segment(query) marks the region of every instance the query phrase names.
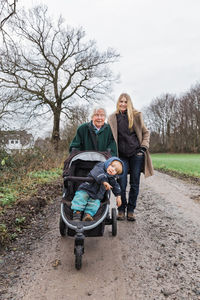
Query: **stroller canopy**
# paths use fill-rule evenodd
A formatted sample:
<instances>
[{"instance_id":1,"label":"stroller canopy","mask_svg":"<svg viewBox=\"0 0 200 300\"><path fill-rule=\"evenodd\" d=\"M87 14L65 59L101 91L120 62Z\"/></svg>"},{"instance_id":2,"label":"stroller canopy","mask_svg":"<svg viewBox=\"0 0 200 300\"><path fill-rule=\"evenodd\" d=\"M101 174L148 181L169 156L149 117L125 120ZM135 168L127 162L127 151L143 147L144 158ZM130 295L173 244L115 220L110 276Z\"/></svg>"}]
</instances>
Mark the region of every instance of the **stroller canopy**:
<instances>
[{"instance_id":1,"label":"stroller canopy","mask_svg":"<svg viewBox=\"0 0 200 300\"><path fill-rule=\"evenodd\" d=\"M109 157L111 157L110 153L106 152L88 151L73 151L70 155L65 161L64 164L63 177L69 174L69 170L73 162L74 162L77 160L96 162L102 162L106 161Z\"/></svg>"}]
</instances>

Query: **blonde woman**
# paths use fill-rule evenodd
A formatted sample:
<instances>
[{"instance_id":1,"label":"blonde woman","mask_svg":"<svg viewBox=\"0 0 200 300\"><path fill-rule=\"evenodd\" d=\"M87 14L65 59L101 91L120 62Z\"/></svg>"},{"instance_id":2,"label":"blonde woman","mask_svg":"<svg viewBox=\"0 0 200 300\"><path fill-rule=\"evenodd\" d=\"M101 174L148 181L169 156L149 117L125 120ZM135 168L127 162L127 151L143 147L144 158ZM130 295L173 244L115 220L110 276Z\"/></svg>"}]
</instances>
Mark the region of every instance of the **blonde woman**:
<instances>
[{"instance_id":1,"label":"blonde woman","mask_svg":"<svg viewBox=\"0 0 200 300\"><path fill-rule=\"evenodd\" d=\"M148 152L150 136L149 130L145 127L142 116L142 113L136 110L133 106L130 96L126 93L122 93L118 99L115 112L109 116L108 120L116 143L118 148L117 150L120 158L124 164L124 171L123 175L119 180L122 192L122 205L118 209L118 220L124 220L126 211L127 209L127 221L135 221L136 218L134 212L136 205L139 192L140 176L142 171L146 177L153 175L153 168L149 152ZM130 188L128 202L126 196L127 178L128 172L130 175Z\"/></svg>"}]
</instances>

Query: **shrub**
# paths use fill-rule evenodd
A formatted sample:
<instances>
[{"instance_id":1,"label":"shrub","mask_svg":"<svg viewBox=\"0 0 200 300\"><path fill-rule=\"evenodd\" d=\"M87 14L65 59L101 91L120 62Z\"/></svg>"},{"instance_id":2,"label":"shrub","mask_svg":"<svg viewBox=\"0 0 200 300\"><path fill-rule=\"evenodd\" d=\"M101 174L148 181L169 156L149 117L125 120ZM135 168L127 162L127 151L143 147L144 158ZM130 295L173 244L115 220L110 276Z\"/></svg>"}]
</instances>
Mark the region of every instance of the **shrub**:
<instances>
[{"instance_id":1,"label":"shrub","mask_svg":"<svg viewBox=\"0 0 200 300\"><path fill-rule=\"evenodd\" d=\"M37 148L27 150L23 152L17 152L9 154L4 151L0 151L0 183L8 183L13 180L23 178L31 171L48 170L54 168L62 167L63 161L65 157L64 156L63 152L55 152L51 144L47 143L45 148L42 149L37 147Z\"/></svg>"}]
</instances>

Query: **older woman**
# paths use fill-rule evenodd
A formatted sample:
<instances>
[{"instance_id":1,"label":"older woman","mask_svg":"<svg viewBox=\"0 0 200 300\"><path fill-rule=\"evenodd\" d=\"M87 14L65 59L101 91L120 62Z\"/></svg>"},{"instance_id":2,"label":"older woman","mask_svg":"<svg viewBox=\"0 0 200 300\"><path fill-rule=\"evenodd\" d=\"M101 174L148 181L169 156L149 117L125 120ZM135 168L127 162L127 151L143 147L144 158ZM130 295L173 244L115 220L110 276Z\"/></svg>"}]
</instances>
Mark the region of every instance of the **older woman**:
<instances>
[{"instance_id":1,"label":"older woman","mask_svg":"<svg viewBox=\"0 0 200 300\"><path fill-rule=\"evenodd\" d=\"M93 111L91 118L91 121L80 125L77 130L76 134L70 145L69 151L71 152L73 148L83 151L85 150L108 151L110 151L112 156L116 156L117 154L117 148L115 140L114 140L110 126L106 123L105 122L106 116L106 112L104 108L100 107L96 107Z\"/></svg>"},{"instance_id":2,"label":"older woman","mask_svg":"<svg viewBox=\"0 0 200 300\"><path fill-rule=\"evenodd\" d=\"M150 136L149 130L145 127L142 116L142 113L136 110L133 106L130 96L126 93L121 93L117 102L117 108L115 112L109 116L108 120L115 140L118 147L118 153L120 158L124 163L124 171L123 175L120 179L120 184L122 191L122 205L118 209L118 220L124 220L127 207L127 221L135 221L135 216L134 211L136 207L137 198L139 193L140 175L142 171L146 177L153 175L153 168L149 152L148 152ZM130 172L130 188L128 202L126 198L127 176Z\"/></svg>"}]
</instances>

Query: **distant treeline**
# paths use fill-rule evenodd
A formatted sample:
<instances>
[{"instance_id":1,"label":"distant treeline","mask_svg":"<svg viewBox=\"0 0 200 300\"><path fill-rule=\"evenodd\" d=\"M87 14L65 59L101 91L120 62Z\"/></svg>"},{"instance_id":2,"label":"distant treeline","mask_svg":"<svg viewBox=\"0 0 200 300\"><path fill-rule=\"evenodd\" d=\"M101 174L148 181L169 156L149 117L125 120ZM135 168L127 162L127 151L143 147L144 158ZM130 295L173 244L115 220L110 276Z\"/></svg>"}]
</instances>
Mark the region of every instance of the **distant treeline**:
<instances>
[{"instance_id":1,"label":"distant treeline","mask_svg":"<svg viewBox=\"0 0 200 300\"><path fill-rule=\"evenodd\" d=\"M195 84L197 85L191 87L189 91L178 97L176 95L168 94L164 94L154 99L148 107L143 110L145 122L150 130L151 132L151 137L150 148L152 152L157 152L196 153L200 153L200 83Z\"/></svg>"}]
</instances>

